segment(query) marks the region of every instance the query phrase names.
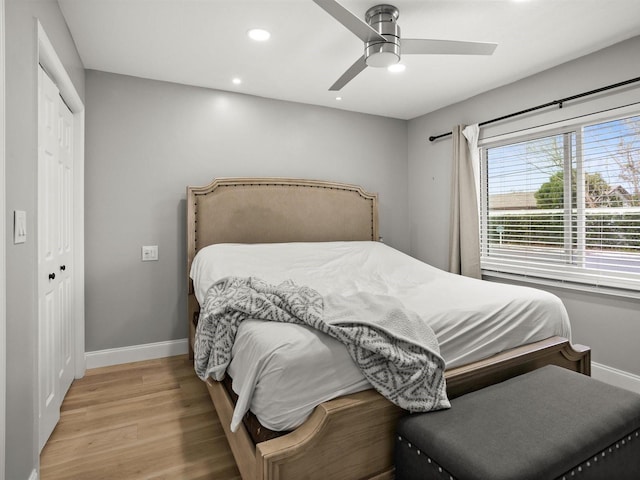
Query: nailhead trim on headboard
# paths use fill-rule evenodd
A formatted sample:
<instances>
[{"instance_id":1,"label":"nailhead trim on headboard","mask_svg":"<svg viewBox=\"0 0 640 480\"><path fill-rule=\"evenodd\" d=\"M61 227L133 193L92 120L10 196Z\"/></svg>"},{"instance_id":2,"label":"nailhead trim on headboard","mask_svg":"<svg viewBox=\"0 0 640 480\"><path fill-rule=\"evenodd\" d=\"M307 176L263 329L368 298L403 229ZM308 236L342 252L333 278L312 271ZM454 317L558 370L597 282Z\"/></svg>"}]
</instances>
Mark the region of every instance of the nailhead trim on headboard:
<instances>
[{"instance_id":1,"label":"nailhead trim on headboard","mask_svg":"<svg viewBox=\"0 0 640 480\"><path fill-rule=\"evenodd\" d=\"M242 187L282 187L318 189L344 191L357 194L362 199L369 201L370 207L370 219L371 231L370 236L371 240L378 240L377 224L377 196L363 191L361 187L354 185L311 180L295 179L260 179L256 180L248 179L227 178L215 179L211 184L204 187L194 187L202 190L192 190L193 196L194 230L194 247L196 253L201 247L198 242L198 203L199 197L205 196L210 194L215 190L220 189Z\"/></svg>"}]
</instances>

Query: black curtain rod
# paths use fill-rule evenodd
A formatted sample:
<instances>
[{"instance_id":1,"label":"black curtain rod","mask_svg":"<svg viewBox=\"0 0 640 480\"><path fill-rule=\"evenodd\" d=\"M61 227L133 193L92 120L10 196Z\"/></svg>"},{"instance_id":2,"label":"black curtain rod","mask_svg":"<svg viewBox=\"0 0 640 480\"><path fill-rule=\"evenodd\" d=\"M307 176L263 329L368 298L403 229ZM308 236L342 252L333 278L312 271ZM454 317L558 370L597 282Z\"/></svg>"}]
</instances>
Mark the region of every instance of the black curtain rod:
<instances>
[{"instance_id":1,"label":"black curtain rod","mask_svg":"<svg viewBox=\"0 0 640 480\"><path fill-rule=\"evenodd\" d=\"M528 113L548 107L558 105L561 109L564 103L573 100L623 86L640 81L640 76L632 79L621 82L571 96L556 100L543 104L520 111L479 123L479 126L482 126L493 123L510 118ZM432 141L452 135L452 131L438 135L429 137L429 141Z\"/></svg>"}]
</instances>

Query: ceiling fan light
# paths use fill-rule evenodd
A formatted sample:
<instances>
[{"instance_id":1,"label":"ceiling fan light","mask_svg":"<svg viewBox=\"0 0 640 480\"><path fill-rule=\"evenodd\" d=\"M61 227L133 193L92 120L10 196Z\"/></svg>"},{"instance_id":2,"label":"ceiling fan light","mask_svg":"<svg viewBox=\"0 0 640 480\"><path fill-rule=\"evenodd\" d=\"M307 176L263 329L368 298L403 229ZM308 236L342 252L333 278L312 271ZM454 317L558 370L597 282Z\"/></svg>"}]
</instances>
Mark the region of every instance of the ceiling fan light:
<instances>
[{"instance_id":1,"label":"ceiling fan light","mask_svg":"<svg viewBox=\"0 0 640 480\"><path fill-rule=\"evenodd\" d=\"M371 67L388 67L392 65L397 64L400 60L400 56L394 52L386 51L382 51L378 52L372 53L366 58L366 64Z\"/></svg>"},{"instance_id":2,"label":"ceiling fan light","mask_svg":"<svg viewBox=\"0 0 640 480\"><path fill-rule=\"evenodd\" d=\"M252 29L247 32L247 34L252 40L262 42L266 41L270 38L271 34L267 30L256 28L257 29Z\"/></svg>"},{"instance_id":3,"label":"ceiling fan light","mask_svg":"<svg viewBox=\"0 0 640 480\"><path fill-rule=\"evenodd\" d=\"M400 61L400 45L397 37L390 36L392 40L388 40L384 42L369 42L365 44L365 61L368 66L373 67L387 67L391 65L396 64Z\"/></svg>"}]
</instances>

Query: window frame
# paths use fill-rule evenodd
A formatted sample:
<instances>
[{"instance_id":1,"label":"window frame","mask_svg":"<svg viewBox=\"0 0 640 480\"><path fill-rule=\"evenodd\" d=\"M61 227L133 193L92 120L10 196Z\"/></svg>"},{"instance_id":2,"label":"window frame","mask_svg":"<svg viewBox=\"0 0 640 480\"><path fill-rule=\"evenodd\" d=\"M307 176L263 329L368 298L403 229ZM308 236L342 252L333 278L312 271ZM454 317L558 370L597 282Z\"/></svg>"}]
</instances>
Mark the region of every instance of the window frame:
<instances>
[{"instance_id":1,"label":"window frame","mask_svg":"<svg viewBox=\"0 0 640 480\"><path fill-rule=\"evenodd\" d=\"M520 281L567 287L585 291L593 291L636 298L640 298L640 273L631 273L617 272L611 275L601 275L599 270L590 271L583 266L587 232L582 143L583 129L590 126L636 116L640 116L640 103L575 117L561 121L495 136L482 138L478 143L480 154L480 205L478 205L480 232L480 262L483 276L513 279ZM521 267L507 265L503 262L492 260L488 255L489 220L488 209L489 204L487 156L487 149L500 147L534 140L549 136L564 135L566 139L575 133L575 167L579 177L576 182L578 202L572 209L565 209L563 222L565 233L563 237L565 245L576 239L576 245L570 248L570 254L579 265L567 265L562 268L550 268L532 269L533 265ZM565 196L571 195L571 161L566 161L566 149L572 149L570 142L564 141L565 155L564 168ZM574 221L566 220L567 215L576 217Z\"/></svg>"}]
</instances>

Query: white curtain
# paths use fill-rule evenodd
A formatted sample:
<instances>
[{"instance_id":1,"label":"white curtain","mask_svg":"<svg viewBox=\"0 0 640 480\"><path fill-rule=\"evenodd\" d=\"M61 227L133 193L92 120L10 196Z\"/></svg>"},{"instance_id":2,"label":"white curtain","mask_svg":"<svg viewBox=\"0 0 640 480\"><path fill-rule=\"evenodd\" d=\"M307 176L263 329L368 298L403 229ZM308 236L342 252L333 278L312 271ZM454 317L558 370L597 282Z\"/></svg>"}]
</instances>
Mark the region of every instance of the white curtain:
<instances>
[{"instance_id":1,"label":"white curtain","mask_svg":"<svg viewBox=\"0 0 640 480\"><path fill-rule=\"evenodd\" d=\"M450 227L450 249L449 270L453 273L461 274L473 278L481 278L480 259L479 222L479 153L477 145L479 134L479 128L477 124L466 127L457 125L452 131L453 135L453 159Z\"/></svg>"}]
</instances>

